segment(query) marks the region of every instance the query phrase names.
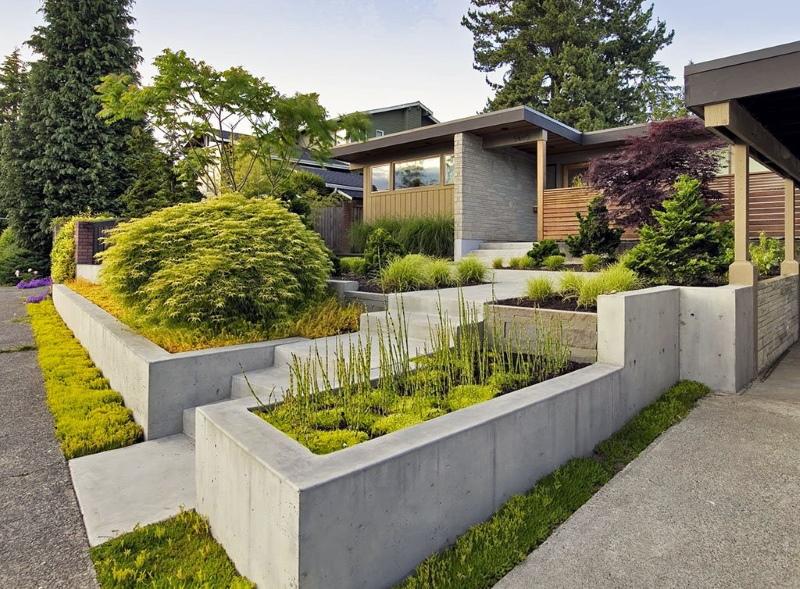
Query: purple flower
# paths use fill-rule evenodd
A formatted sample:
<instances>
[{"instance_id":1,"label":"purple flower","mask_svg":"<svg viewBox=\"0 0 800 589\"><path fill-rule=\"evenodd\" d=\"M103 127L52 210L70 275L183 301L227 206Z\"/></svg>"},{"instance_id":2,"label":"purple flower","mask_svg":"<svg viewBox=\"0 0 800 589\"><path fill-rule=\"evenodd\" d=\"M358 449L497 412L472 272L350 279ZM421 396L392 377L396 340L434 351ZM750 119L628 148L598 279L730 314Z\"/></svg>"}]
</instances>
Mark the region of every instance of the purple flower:
<instances>
[{"instance_id":1,"label":"purple flower","mask_svg":"<svg viewBox=\"0 0 800 589\"><path fill-rule=\"evenodd\" d=\"M42 302L48 298L50 294L49 290L40 294L28 296L26 299L26 303L33 303L33 304Z\"/></svg>"},{"instance_id":2,"label":"purple flower","mask_svg":"<svg viewBox=\"0 0 800 589\"><path fill-rule=\"evenodd\" d=\"M43 287L52 285L52 280L49 276L44 278L35 278L28 280L22 280L15 286L19 289L29 289Z\"/></svg>"}]
</instances>

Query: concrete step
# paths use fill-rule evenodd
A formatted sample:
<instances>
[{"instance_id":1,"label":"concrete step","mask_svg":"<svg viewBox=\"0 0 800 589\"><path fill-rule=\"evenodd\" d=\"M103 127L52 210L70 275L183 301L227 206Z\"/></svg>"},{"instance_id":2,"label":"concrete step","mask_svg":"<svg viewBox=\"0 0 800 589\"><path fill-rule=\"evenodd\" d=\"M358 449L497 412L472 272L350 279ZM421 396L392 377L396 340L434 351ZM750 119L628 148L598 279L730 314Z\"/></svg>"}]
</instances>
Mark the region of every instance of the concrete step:
<instances>
[{"instance_id":1,"label":"concrete step","mask_svg":"<svg viewBox=\"0 0 800 589\"><path fill-rule=\"evenodd\" d=\"M254 400L253 393L255 393L263 403L267 403L271 400L280 400L283 396L284 391L288 388L290 380L289 364L285 364L270 368L252 371L232 376L231 399L250 398Z\"/></svg>"},{"instance_id":2,"label":"concrete step","mask_svg":"<svg viewBox=\"0 0 800 589\"><path fill-rule=\"evenodd\" d=\"M183 410L183 434L193 440L195 439L195 435L196 411L198 407L188 408ZM210 405L229 402L231 401L228 399L209 404Z\"/></svg>"},{"instance_id":3,"label":"concrete step","mask_svg":"<svg viewBox=\"0 0 800 589\"><path fill-rule=\"evenodd\" d=\"M530 250L533 242L482 242L479 246L478 250L501 250L505 249L518 250L523 250L527 251Z\"/></svg>"}]
</instances>

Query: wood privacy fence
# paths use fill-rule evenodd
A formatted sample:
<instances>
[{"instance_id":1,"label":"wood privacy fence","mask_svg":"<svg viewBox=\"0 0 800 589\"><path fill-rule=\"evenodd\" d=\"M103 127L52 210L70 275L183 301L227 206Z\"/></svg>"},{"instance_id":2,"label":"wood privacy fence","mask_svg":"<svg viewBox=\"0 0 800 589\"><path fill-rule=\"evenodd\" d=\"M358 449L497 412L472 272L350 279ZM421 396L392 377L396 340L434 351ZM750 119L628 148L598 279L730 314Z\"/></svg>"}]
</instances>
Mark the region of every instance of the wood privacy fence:
<instances>
[{"instance_id":1,"label":"wood privacy fence","mask_svg":"<svg viewBox=\"0 0 800 589\"><path fill-rule=\"evenodd\" d=\"M773 237L784 237L784 180L779 176L771 172L761 172L750 175L749 233L751 238L757 238L762 231ZM586 214L588 203L597 193L595 189L584 187L545 190L543 198L544 239L562 240L571 235L577 234L579 226L576 213ZM721 219L732 220L733 208L733 177L729 175L717 177L710 186L723 194ZM633 230L627 230L622 239L637 239L638 232ZM800 231L800 211L796 205L795 228ZM796 190L795 201L797 202L800 192Z\"/></svg>"},{"instance_id":2,"label":"wood privacy fence","mask_svg":"<svg viewBox=\"0 0 800 589\"><path fill-rule=\"evenodd\" d=\"M356 205L353 201L348 201L339 205L315 210L312 215L312 223L314 228L322 237L328 247L336 254L350 252L350 229L353 223L362 220L363 209L360 204Z\"/></svg>"}]
</instances>

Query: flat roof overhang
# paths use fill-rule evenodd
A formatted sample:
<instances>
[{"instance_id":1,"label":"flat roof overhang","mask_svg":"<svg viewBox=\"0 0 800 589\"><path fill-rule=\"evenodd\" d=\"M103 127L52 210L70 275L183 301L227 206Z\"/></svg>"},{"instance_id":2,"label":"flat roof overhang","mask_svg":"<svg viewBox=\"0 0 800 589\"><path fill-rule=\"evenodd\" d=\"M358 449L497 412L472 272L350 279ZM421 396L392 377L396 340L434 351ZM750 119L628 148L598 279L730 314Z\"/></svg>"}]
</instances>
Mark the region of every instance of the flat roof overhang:
<instances>
[{"instance_id":1,"label":"flat roof overhang","mask_svg":"<svg viewBox=\"0 0 800 589\"><path fill-rule=\"evenodd\" d=\"M587 133L583 133L529 107L519 106L498 111L481 114L370 139L364 142L341 145L333 149L333 157L357 165L369 164L382 159L388 159L418 150L433 149L439 147L448 147L452 149L454 136L459 133L469 133L483 138L486 148L510 146L527 151L535 150L536 141L544 139L548 140L548 151L567 151L620 143L631 136L646 133L647 125L636 125Z\"/></svg>"},{"instance_id":2,"label":"flat roof overhang","mask_svg":"<svg viewBox=\"0 0 800 589\"><path fill-rule=\"evenodd\" d=\"M688 65L685 69L685 92L687 108L705 120L707 127L731 141L745 143L750 147L752 156L769 168L785 177L800 181L800 41L701 63Z\"/></svg>"}]
</instances>

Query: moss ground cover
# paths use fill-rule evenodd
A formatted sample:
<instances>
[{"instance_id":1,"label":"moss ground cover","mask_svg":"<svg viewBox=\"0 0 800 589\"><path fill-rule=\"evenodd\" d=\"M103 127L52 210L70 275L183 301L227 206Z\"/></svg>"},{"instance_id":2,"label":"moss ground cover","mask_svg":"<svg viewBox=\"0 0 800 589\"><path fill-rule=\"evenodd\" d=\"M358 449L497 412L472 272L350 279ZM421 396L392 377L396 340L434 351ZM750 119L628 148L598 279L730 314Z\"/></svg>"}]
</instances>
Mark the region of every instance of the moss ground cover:
<instances>
[{"instance_id":1,"label":"moss ground cover","mask_svg":"<svg viewBox=\"0 0 800 589\"><path fill-rule=\"evenodd\" d=\"M224 550L211 536L207 522L194 511L187 511L165 521L138 528L131 532L93 548L91 552L100 586L104 588L124 589L138 587L151 587L170 588L189 587L242 589L255 587L247 579L239 575Z\"/></svg>"},{"instance_id":2,"label":"moss ground cover","mask_svg":"<svg viewBox=\"0 0 800 589\"><path fill-rule=\"evenodd\" d=\"M409 578L398 586L404 589L478 589L491 587L538 546L562 523L629 462L635 458L662 433L684 418L709 389L699 383L683 381L665 392L660 398L629 421L623 428L596 447L592 457L571 460L540 481L528 493L513 497L490 519L469 529L449 548L426 559Z\"/></svg>"},{"instance_id":3,"label":"moss ground cover","mask_svg":"<svg viewBox=\"0 0 800 589\"><path fill-rule=\"evenodd\" d=\"M117 392L110 389L108 382L94 365L88 355L61 320L51 301L47 300L40 303L27 305L38 350L38 358L44 378L47 403L54 417L56 436L67 459L130 445L142 439L142 430L133 420L131 412L124 406L122 398Z\"/></svg>"},{"instance_id":4,"label":"moss ground cover","mask_svg":"<svg viewBox=\"0 0 800 589\"><path fill-rule=\"evenodd\" d=\"M119 299L102 286L83 280L76 280L66 283L70 288L94 303L152 342L172 353L262 341L293 336L315 338L339 334L357 330L362 307L355 304L341 305L332 297L325 298L308 308L293 319L275 325L260 327L253 325L233 326L226 331L214 330L202 326L194 327L180 326L168 327L152 323L130 308L122 304Z\"/></svg>"}]
</instances>

